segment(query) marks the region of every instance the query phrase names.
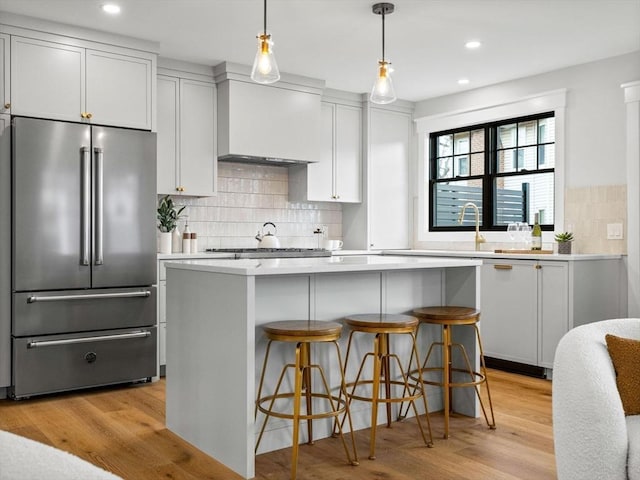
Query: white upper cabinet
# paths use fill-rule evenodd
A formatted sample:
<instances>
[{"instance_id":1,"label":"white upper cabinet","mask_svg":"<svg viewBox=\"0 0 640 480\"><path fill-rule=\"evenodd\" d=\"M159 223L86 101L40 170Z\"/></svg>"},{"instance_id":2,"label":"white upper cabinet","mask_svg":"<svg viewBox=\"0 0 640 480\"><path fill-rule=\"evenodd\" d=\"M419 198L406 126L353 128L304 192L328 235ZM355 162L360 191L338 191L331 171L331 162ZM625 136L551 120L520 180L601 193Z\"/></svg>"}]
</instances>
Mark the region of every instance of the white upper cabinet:
<instances>
[{"instance_id":1,"label":"white upper cabinet","mask_svg":"<svg viewBox=\"0 0 640 480\"><path fill-rule=\"evenodd\" d=\"M179 131L178 127L179 121L179 78L159 75L157 79L157 193L162 194L173 194L180 193L179 152Z\"/></svg>"},{"instance_id":2,"label":"white upper cabinet","mask_svg":"<svg viewBox=\"0 0 640 480\"><path fill-rule=\"evenodd\" d=\"M194 196L213 196L216 191L217 164L215 151L216 89L215 83L163 75L157 75L158 95L157 99L158 107L157 130L158 151L157 188L158 194L180 194Z\"/></svg>"},{"instance_id":3,"label":"white upper cabinet","mask_svg":"<svg viewBox=\"0 0 640 480\"><path fill-rule=\"evenodd\" d=\"M11 43L12 54L11 59L12 114L73 121L80 121L84 112L85 82L85 62L84 49L67 45L13 36Z\"/></svg>"},{"instance_id":4,"label":"white upper cabinet","mask_svg":"<svg viewBox=\"0 0 640 480\"><path fill-rule=\"evenodd\" d=\"M310 164L304 167L297 167L294 174L289 178L302 183L301 190L303 193L306 186L306 194L295 195L299 200L320 201L335 201L334 180L334 125L335 105L323 102L321 106L320 139L320 145L318 159L317 163ZM294 187L291 192L298 191Z\"/></svg>"},{"instance_id":5,"label":"white upper cabinet","mask_svg":"<svg viewBox=\"0 0 640 480\"><path fill-rule=\"evenodd\" d=\"M10 75L9 77L10 69L10 36L5 34L0 34L0 113L10 113Z\"/></svg>"},{"instance_id":6,"label":"white upper cabinet","mask_svg":"<svg viewBox=\"0 0 640 480\"><path fill-rule=\"evenodd\" d=\"M361 202L362 180L362 109L338 104L335 108L334 135L334 191L337 201L344 202Z\"/></svg>"},{"instance_id":7,"label":"white upper cabinet","mask_svg":"<svg viewBox=\"0 0 640 480\"><path fill-rule=\"evenodd\" d=\"M362 202L362 108L326 102L322 102L321 109L320 136L320 144L318 161L304 166L290 168L290 197L303 201L322 201L352 203Z\"/></svg>"},{"instance_id":8,"label":"white upper cabinet","mask_svg":"<svg viewBox=\"0 0 640 480\"><path fill-rule=\"evenodd\" d=\"M369 172L369 247L376 249L397 249L410 247L409 165L411 128L411 116L400 112L370 108L369 156L368 164Z\"/></svg>"},{"instance_id":9,"label":"white upper cabinet","mask_svg":"<svg viewBox=\"0 0 640 480\"><path fill-rule=\"evenodd\" d=\"M152 65L149 59L94 50L86 50L86 112L91 113L92 117L91 121L96 123L144 129L151 129L152 99Z\"/></svg>"},{"instance_id":10,"label":"white upper cabinet","mask_svg":"<svg viewBox=\"0 0 640 480\"><path fill-rule=\"evenodd\" d=\"M114 51L98 51L64 43L64 37L58 42L27 38L13 35L11 39L11 104L12 114L73 121L84 121L97 124L136 128L150 130L152 126L152 82L155 55L142 52L114 47Z\"/></svg>"}]
</instances>

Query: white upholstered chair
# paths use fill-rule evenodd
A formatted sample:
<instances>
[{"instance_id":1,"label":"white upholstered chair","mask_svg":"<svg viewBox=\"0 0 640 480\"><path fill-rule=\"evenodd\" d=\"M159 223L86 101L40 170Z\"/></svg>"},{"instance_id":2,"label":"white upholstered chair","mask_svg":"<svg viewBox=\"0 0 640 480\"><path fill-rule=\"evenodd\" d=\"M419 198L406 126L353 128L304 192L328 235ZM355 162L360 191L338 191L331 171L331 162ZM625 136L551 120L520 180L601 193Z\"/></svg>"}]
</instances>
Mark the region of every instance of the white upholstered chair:
<instances>
[{"instance_id":1,"label":"white upholstered chair","mask_svg":"<svg viewBox=\"0 0 640 480\"><path fill-rule=\"evenodd\" d=\"M91 464L71 454L47 445L4 431L0 431L0 480L121 480L121 478Z\"/></svg>"},{"instance_id":2,"label":"white upholstered chair","mask_svg":"<svg viewBox=\"0 0 640 480\"><path fill-rule=\"evenodd\" d=\"M640 340L640 318L606 320L576 327L567 333L558 344L554 363L552 392L554 438L558 480L640 480L640 415L625 416L616 385L615 371L605 343L605 334Z\"/></svg>"}]
</instances>

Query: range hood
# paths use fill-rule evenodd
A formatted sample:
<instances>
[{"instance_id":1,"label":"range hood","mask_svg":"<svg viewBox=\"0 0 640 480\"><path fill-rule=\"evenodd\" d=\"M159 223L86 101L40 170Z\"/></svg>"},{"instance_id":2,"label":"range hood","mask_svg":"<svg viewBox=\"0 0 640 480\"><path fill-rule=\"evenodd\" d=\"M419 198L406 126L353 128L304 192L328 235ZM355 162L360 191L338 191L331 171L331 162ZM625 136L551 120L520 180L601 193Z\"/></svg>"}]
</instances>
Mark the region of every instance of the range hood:
<instances>
[{"instance_id":1,"label":"range hood","mask_svg":"<svg viewBox=\"0 0 640 480\"><path fill-rule=\"evenodd\" d=\"M269 85L258 84L250 80L250 67L226 62L214 68L217 87L218 103L217 109L218 113L217 133L219 161L287 166L304 164L318 161L320 142L321 98L324 85L324 81L284 74L279 82Z\"/></svg>"},{"instance_id":2,"label":"range hood","mask_svg":"<svg viewBox=\"0 0 640 480\"><path fill-rule=\"evenodd\" d=\"M271 165L288 166L312 163L312 161L308 160L287 159L270 157L239 155L230 154L223 156L219 156L217 161L226 162Z\"/></svg>"}]
</instances>

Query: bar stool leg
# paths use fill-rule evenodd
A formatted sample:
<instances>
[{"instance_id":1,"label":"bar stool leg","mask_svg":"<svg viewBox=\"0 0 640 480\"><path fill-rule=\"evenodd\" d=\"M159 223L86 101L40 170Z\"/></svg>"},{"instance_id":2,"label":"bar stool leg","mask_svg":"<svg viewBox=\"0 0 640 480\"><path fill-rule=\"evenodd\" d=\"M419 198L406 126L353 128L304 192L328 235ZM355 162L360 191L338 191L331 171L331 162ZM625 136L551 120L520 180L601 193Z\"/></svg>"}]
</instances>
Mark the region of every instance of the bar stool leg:
<instances>
[{"instance_id":1,"label":"bar stool leg","mask_svg":"<svg viewBox=\"0 0 640 480\"><path fill-rule=\"evenodd\" d=\"M303 355L302 359L303 363L302 369L303 369L302 385L306 398L307 415L312 415L312 395L311 372L310 343L303 343L302 353ZM307 419L308 435L308 439L307 444L312 445L314 444L313 435L313 423L311 419Z\"/></svg>"},{"instance_id":2,"label":"bar stool leg","mask_svg":"<svg viewBox=\"0 0 640 480\"><path fill-rule=\"evenodd\" d=\"M414 403L414 409L416 417L416 420L420 429L423 439L429 448L433 448L433 439L428 406L426 386L423 379L422 370L420 366L419 356L417 346L417 338L415 334L411 334L412 338L412 352L416 359L416 363L418 370L418 384L422 390L423 403L426 417L429 436L429 441L426 440L422 426L419 420L418 413ZM407 389L411 368L411 363L409 363L406 376L403 375L406 387ZM412 395L415 394L415 387L414 392Z\"/></svg>"},{"instance_id":3,"label":"bar stool leg","mask_svg":"<svg viewBox=\"0 0 640 480\"><path fill-rule=\"evenodd\" d=\"M337 342L333 341L336 351L341 377L340 393L335 408L333 403L327 381L321 369L320 371L331 406L334 411L337 411L340 407L340 399L344 393L345 399L345 412L342 423L338 421L338 416L336 415L334 423L334 430L337 426L349 463L353 465L359 465L358 458L353 429L353 425L348 400L346 383L341 355L339 346ZM348 421L354 457L352 461L344 436L344 433L342 428L345 416L347 417Z\"/></svg>"},{"instance_id":4,"label":"bar stool leg","mask_svg":"<svg viewBox=\"0 0 640 480\"><path fill-rule=\"evenodd\" d=\"M369 459L375 459L375 445L377 425L378 408L381 368L381 354L384 349L384 334L377 334L374 339L373 369L372 390L372 406L371 425L370 452Z\"/></svg>"},{"instance_id":5,"label":"bar stool leg","mask_svg":"<svg viewBox=\"0 0 640 480\"><path fill-rule=\"evenodd\" d=\"M381 365L385 386L385 398L388 400L391 398L391 378L390 363L389 340L389 334L382 334L381 353ZM386 409L387 427L391 428L391 403L387 400L386 405Z\"/></svg>"},{"instance_id":6,"label":"bar stool leg","mask_svg":"<svg viewBox=\"0 0 640 480\"><path fill-rule=\"evenodd\" d=\"M442 361L443 365L443 399L444 421L444 437L445 439L449 438L449 417L451 397L451 367L450 360L451 351L450 346L451 342L449 326L444 325L442 331L442 338L443 346L442 353L443 357Z\"/></svg>"},{"instance_id":7,"label":"bar stool leg","mask_svg":"<svg viewBox=\"0 0 640 480\"><path fill-rule=\"evenodd\" d=\"M484 405L481 399L480 400L484 415L488 425L490 429L495 430L496 426L491 396L484 355L482 343L478 327L477 325L473 325L475 330L478 342L480 353L480 357L482 373L484 376L488 399L491 415L491 422L489 422L485 409ZM480 394L477 388L476 389L477 394L480 399Z\"/></svg>"},{"instance_id":8,"label":"bar stool leg","mask_svg":"<svg viewBox=\"0 0 640 480\"><path fill-rule=\"evenodd\" d=\"M294 385L293 425L292 454L291 480L295 480L297 473L297 467L299 447L299 428L301 401L301 394L303 378L303 358L306 358L306 351L308 348L308 343L300 343L296 345L295 360Z\"/></svg>"}]
</instances>

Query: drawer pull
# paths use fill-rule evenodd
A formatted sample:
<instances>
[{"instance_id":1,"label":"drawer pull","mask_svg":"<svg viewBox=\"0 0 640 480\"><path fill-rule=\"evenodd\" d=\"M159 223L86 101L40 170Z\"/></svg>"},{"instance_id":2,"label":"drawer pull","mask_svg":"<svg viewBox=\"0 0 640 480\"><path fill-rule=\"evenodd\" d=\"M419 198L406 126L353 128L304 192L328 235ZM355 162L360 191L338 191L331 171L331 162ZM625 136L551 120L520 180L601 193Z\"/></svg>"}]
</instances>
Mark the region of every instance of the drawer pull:
<instances>
[{"instance_id":1,"label":"drawer pull","mask_svg":"<svg viewBox=\"0 0 640 480\"><path fill-rule=\"evenodd\" d=\"M500 264L495 264L494 267L494 269L503 270L510 270L514 267L512 265Z\"/></svg>"},{"instance_id":2,"label":"drawer pull","mask_svg":"<svg viewBox=\"0 0 640 480\"><path fill-rule=\"evenodd\" d=\"M139 331L137 332L127 333L111 335L97 336L76 338L44 341L35 341L27 343L27 348L36 348L41 347L65 345L95 342L116 340L149 337L152 333L149 331Z\"/></svg>"},{"instance_id":3,"label":"drawer pull","mask_svg":"<svg viewBox=\"0 0 640 480\"><path fill-rule=\"evenodd\" d=\"M47 296L31 296L27 298L27 303L44 302L66 301L71 300L84 300L101 299L122 298L149 297L152 293L149 291L140 291L136 292L123 292L119 293L97 294L75 295Z\"/></svg>"}]
</instances>

